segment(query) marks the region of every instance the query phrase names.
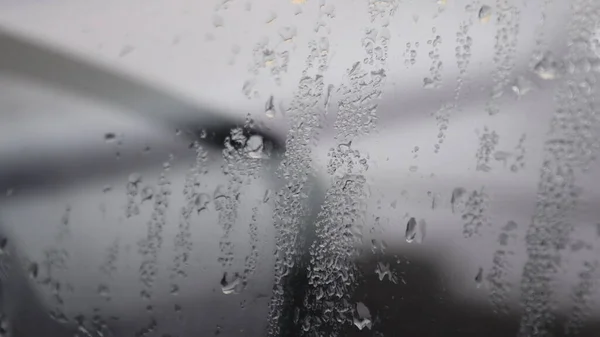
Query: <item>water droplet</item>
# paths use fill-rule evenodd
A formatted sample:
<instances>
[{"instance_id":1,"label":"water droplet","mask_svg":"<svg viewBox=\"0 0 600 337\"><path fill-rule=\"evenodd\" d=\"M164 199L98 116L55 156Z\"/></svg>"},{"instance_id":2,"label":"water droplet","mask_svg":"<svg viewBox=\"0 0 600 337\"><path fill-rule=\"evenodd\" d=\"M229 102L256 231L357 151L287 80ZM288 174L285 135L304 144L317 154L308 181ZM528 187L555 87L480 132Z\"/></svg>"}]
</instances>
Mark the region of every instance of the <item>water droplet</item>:
<instances>
[{"instance_id":1,"label":"water droplet","mask_svg":"<svg viewBox=\"0 0 600 337\"><path fill-rule=\"evenodd\" d=\"M263 197L263 203L265 203L269 202L269 201L271 197L272 192L271 189L266 189Z\"/></svg>"},{"instance_id":2,"label":"water droplet","mask_svg":"<svg viewBox=\"0 0 600 337\"><path fill-rule=\"evenodd\" d=\"M465 195L466 191L465 189L461 187L456 187L452 192L451 198L451 202L452 212L454 212L456 204L460 201L463 196Z\"/></svg>"},{"instance_id":3,"label":"water droplet","mask_svg":"<svg viewBox=\"0 0 600 337\"><path fill-rule=\"evenodd\" d=\"M478 17L480 22L483 23L487 23L490 21L492 13L492 9L491 7L487 5L483 5L480 9L478 13Z\"/></svg>"},{"instance_id":4,"label":"water droplet","mask_svg":"<svg viewBox=\"0 0 600 337\"><path fill-rule=\"evenodd\" d=\"M265 23L269 24L273 22L277 19L277 14L275 12L271 11L272 12L269 12L265 20Z\"/></svg>"},{"instance_id":5,"label":"water droplet","mask_svg":"<svg viewBox=\"0 0 600 337\"><path fill-rule=\"evenodd\" d=\"M141 191L141 196L142 202L147 200L151 200L153 198L154 194L154 188L151 186L145 186Z\"/></svg>"},{"instance_id":6,"label":"water droplet","mask_svg":"<svg viewBox=\"0 0 600 337\"><path fill-rule=\"evenodd\" d=\"M286 27L283 27L279 29L279 34L281 38L285 41L289 41L293 39L296 36L297 32L296 27L294 26L290 26Z\"/></svg>"},{"instance_id":7,"label":"water droplet","mask_svg":"<svg viewBox=\"0 0 600 337\"><path fill-rule=\"evenodd\" d=\"M274 97L275 96L271 95L265 104L265 114L268 118L272 118L275 117Z\"/></svg>"},{"instance_id":8,"label":"water droplet","mask_svg":"<svg viewBox=\"0 0 600 337\"><path fill-rule=\"evenodd\" d=\"M515 94L519 97L526 95L529 92L533 89L533 82L523 76L519 76L514 80L516 81L512 84L511 88Z\"/></svg>"},{"instance_id":9,"label":"water droplet","mask_svg":"<svg viewBox=\"0 0 600 337\"><path fill-rule=\"evenodd\" d=\"M426 89L431 89L435 87L435 81L432 79L428 77L427 77L423 79L423 87Z\"/></svg>"},{"instance_id":10,"label":"water droplet","mask_svg":"<svg viewBox=\"0 0 600 337\"><path fill-rule=\"evenodd\" d=\"M358 317L354 317L353 322L356 327L360 330L363 330L366 326L366 328L371 329L372 326L371 317L369 310L362 302L358 302L356 306L356 313Z\"/></svg>"},{"instance_id":11,"label":"water droplet","mask_svg":"<svg viewBox=\"0 0 600 337\"><path fill-rule=\"evenodd\" d=\"M390 267L388 263L378 262L377 266L375 271L380 281L383 281L386 276L388 277L388 280L394 283L397 283L397 280L394 274L391 272Z\"/></svg>"},{"instance_id":12,"label":"water droplet","mask_svg":"<svg viewBox=\"0 0 600 337\"><path fill-rule=\"evenodd\" d=\"M173 284L170 291L171 295L178 295L179 291L179 286L175 284Z\"/></svg>"},{"instance_id":13,"label":"water droplet","mask_svg":"<svg viewBox=\"0 0 600 337\"><path fill-rule=\"evenodd\" d=\"M418 171L418 166L414 165L412 166L410 166L409 169L410 172L414 172L413 173Z\"/></svg>"},{"instance_id":14,"label":"water droplet","mask_svg":"<svg viewBox=\"0 0 600 337\"><path fill-rule=\"evenodd\" d=\"M29 265L28 269L28 273L30 277L30 278L35 279L37 278L39 270L39 265L35 262L31 262Z\"/></svg>"},{"instance_id":15,"label":"water droplet","mask_svg":"<svg viewBox=\"0 0 600 337\"><path fill-rule=\"evenodd\" d=\"M230 294L237 294L239 293L241 289L242 283L237 272L233 277L233 278L228 280L227 275L225 271L222 278L220 283L221 285L223 294L229 295Z\"/></svg>"},{"instance_id":16,"label":"water droplet","mask_svg":"<svg viewBox=\"0 0 600 337\"><path fill-rule=\"evenodd\" d=\"M480 267L478 270L478 272L475 277L475 280L477 288L479 288L481 285L483 278L483 268Z\"/></svg>"},{"instance_id":17,"label":"water droplet","mask_svg":"<svg viewBox=\"0 0 600 337\"><path fill-rule=\"evenodd\" d=\"M413 242L416 237L417 231L416 232L417 226L417 222L415 218L411 217L408 222L406 226L405 236L406 242L410 243Z\"/></svg>"},{"instance_id":18,"label":"water droplet","mask_svg":"<svg viewBox=\"0 0 600 337\"><path fill-rule=\"evenodd\" d=\"M112 186L108 185L107 185L105 186L104 186L102 191L104 192L102 193L107 193L111 191L112 190Z\"/></svg>"},{"instance_id":19,"label":"water droplet","mask_svg":"<svg viewBox=\"0 0 600 337\"><path fill-rule=\"evenodd\" d=\"M551 53L546 53L542 59L536 64L533 71L542 79L547 80L552 80L557 78L561 76L564 70L564 66L563 62L555 59Z\"/></svg>"},{"instance_id":20,"label":"water droplet","mask_svg":"<svg viewBox=\"0 0 600 337\"><path fill-rule=\"evenodd\" d=\"M97 291L99 296L108 301L111 299L109 287L105 285L99 285Z\"/></svg>"},{"instance_id":21,"label":"water droplet","mask_svg":"<svg viewBox=\"0 0 600 337\"><path fill-rule=\"evenodd\" d=\"M111 143L115 141L116 139L116 134L114 133L105 133L104 138L104 139L107 143Z\"/></svg>"},{"instance_id":22,"label":"water droplet","mask_svg":"<svg viewBox=\"0 0 600 337\"><path fill-rule=\"evenodd\" d=\"M194 202L197 210L197 213L199 213L206 209L210 201L210 197L208 194L204 193L198 193L195 197L195 198Z\"/></svg>"},{"instance_id":23,"label":"water droplet","mask_svg":"<svg viewBox=\"0 0 600 337\"><path fill-rule=\"evenodd\" d=\"M135 173L131 173L128 178L129 183L136 185L142 181L142 176L140 173L134 172Z\"/></svg>"},{"instance_id":24,"label":"water droplet","mask_svg":"<svg viewBox=\"0 0 600 337\"><path fill-rule=\"evenodd\" d=\"M250 136L246 143L246 148L245 146L246 153L249 157L255 159L259 159L263 157L263 140L262 136L258 135L253 135L251 136Z\"/></svg>"}]
</instances>

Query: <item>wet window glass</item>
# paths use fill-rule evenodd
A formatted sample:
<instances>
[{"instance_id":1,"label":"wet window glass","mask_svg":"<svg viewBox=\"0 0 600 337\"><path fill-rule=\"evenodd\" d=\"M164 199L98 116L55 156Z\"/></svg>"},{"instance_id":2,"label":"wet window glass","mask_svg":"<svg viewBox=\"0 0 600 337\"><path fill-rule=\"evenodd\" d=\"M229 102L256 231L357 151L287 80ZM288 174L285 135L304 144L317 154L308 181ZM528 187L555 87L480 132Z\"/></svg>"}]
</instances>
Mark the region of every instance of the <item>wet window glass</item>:
<instances>
[{"instance_id":1,"label":"wet window glass","mask_svg":"<svg viewBox=\"0 0 600 337\"><path fill-rule=\"evenodd\" d=\"M599 204L600 96L600 0L563 0L149 0L5 0L0 2L0 337L101 337L266 336L270 337L421 336L597 336L600 329L600 215Z\"/></svg>"}]
</instances>

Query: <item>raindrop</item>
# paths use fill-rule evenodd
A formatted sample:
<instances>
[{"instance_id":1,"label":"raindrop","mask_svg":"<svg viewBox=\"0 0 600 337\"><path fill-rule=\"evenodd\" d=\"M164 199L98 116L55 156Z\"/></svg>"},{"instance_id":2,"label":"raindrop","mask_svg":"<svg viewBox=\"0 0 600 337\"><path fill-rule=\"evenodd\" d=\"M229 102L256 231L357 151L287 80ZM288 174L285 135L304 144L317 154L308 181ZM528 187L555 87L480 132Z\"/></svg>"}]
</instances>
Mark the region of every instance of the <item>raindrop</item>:
<instances>
[{"instance_id":1,"label":"raindrop","mask_svg":"<svg viewBox=\"0 0 600 337\"><path fill-rule=\"evenodd\" d=\"M412 165L414 166L410 166L409 169L410 172L414 172L413 173L418 171L418 166Z\"/></svg>"},{"instance_id":2,"label":"raindrop","mask_svg":"<svg viewBox=\"0 0 600 337\"><path fill-rule=\"evenodd\" d=\"M210 201L210 197L208 194L204 193L200 193L195 196L195 200L194 201L197 211L197 213L199 213L206 209Z\"/></svg>"},{"instance_id":3,"label":"raindrop","mask_svg":"<svg viewBox=\"0 0 600 337\"><path fill-rule=\"evenodd\" d=\"M265 104L265 114L268 118L272 118L275 117L274 97L275 96L271 95Z\"/></svg>"},{"instance_id":4,"label":"raindrop","mask_svg":"<svg viewBox=\"0 0 600 337\"><path fill-rule=\"evenodd\" d=\"M114 133L105 133L104 138L104 139L107 143L111 143L115 141L116 139L116 134Z\"/></svg>"},{"instance_id":5,"label":"raindrop","mask_svg":"<svg viewBox=\"0 0 600 337\"><path fill-rule=\"evenodd\" d=\"M475 280L477 288L479 288L481 285L483 278L483 268L480 267L478 270L478 272L475 277Z\"/></svg>"},{"instance_id":6,"label":"raindrop","mask_svg":"<svg viewBox=\"0 0 600 337\"><path fill-rule=\"evenodd\" d=\"M28 273L30 277L30 278L35 279L37 278L39 270L39 265L35 262L31 262L29 265L28 269Z\"/></svg>"},{"instance_id":7,"label":"raindrop","mask_svg":"<svg viewBox=\"0 0 600 337\"><path fill-rule=\"evenodd\" d=\"M151 186L147 186L143 188L141 192L141 196L142 202L147 200L151 200L153 198L154 194L154 188Z\"/></svg>"},{"instance_id":8,"label":"raindrop","mask_svg":"<svg viewBox=\"0 0 600 337\"><path fill-rule=\"evenodd\" d=\"M366 328L371 329L372 326L371 317L369 310L366 306L366 305L361 302L358 302L356 306L356 312L358 317L354 317L353 322L356 327L360 330L363 330L366 326Z\"/></svg>"},{"instance_id":9,"label":"raindrop","mask_svg":"<svg viewBox=\"0 0 600 337\"><path fill-rule=\"evenodd\" d=\"M492 11L491 7L487 5L483 5L480 9L478 13L478 17L480 22L483 23L487 23L490 21L491 17Z\"/></svg>"},{"instance_id":10,"label":"raindrop","mask_svg":"<svg viewBox=\"0 0 600 337\"><path fill-rule=\"evenodd\" d=\"M269 201L271 197L272 192L271 189L266 189L263 197L263 203L265 203L269 202Z\"/></svg>"},{"instance_id":11,"label":"raindrop","mask_svg":"<svg viewBox=\"0 0 600 337\"><path fill-rule=\"evenodd\" d=\"M249 158L258 159L262 158L263 154L263 140L262 136L258 135L253 135L251 136L250 136L246 143L246 152Z\"/></svg>"},{"instance_id":12,"label":"raindrop","mask_svg":"<svg viewBox=\"0 0 600 337\"><path fill-rule=\"evenodd\" d=\"M532 82L528 79L522 76L518 76L514 82L511 87L512 91L519 97L526 95L529 92L533 89L533 82Z\"/></svg>"},{"instance_id":13,"label":"raindrop","mask_svg":"<svg viewBox=\"0 0 600 337\"><path fill-rule=\"evenodd\" d=\"M271 11L272 12L269 12L265 21L265 23L269 24L273 22L277 19L277 15L276 13Z\"/></svg>"},{"instance_id":14,"label":"raindrop","mask_svg":"<svg viewBox=\"0 0 600 337\"><path fill-rule=\"evenodd\" d=\"M136 185L142 181L142 176L140 173L136 172L132 173L131 173L128 178L129 183Z\"/></svg>"},{"instance_id":15,"label":"raindrop","mask_svg":"<svg viewBox=\"0 0 600 337\"><path fill-rule=\"evenodd\" d=\"M105 185L103 188L103 193L107 193L111 191L112 190L112 186L108 185Z\"/></svg>"},{"instance_id":16,"label":"raindrop","mask_svg":"<svg viewBox=\"0 0 600 337\"><path fill-rule=\"evenodd\" d=\"M564 68L564 64L560 61L555 59L553 55L547 52L542 59L536 64L533 71L542 79L547 80L552 80L557 78L561 76L563 72Z\"/></svg>"},{"instance_id":17,"label":"raindrop","mask_svg":"<svg viewBox=\"0 0 600 337\"><path fill-rule=\"evenodd\" d=\"M179 286L175 284L173 284L170 291L171 295L178 295L179 291Z\"/></svg>"},{"instance_id":18,"label":"raindrop","mask_svg":"<svg viewBox=\"0 0 600 337\"><path fill-rule=\"evenodd\" d=\"M97 291L99 296L108 301L111 299L110 295L110 291L107 285L99 285Z\"/></svg>"},{"instance_id":19,"label":"raindrop","mask_svg":"<svg viewBox=\"0 0 600 337\"><path fill-rule=\"evenodd\" d=\"M293 39L296 36L297 32L297 31L295 26L290 26L288 27L283 27L279 29L279 34L284 41L288 41Z\"/></svg>"},{"instance_id":20,"label":"raindrop","mask_svg":"<svg viewBox=\"0 0 600 337\"><path fill-rule=\"evenodd\" d=\"M413 242L416 237L417 231L417 222L415 218L411 217L406 226L406 230L405 235L406 242L410 243Z\"/></svg>"},{"instance_id":21,"label":"raindrop","mask_svg":"<svg viewBox=\"0 0 600 337\"><path fill-rule=\"evenodd\" d=\"M464 195L465 195L466 191L465 189L461 187L456 187L452 192L451 198L451 202L452 212L454 212L455 208L455 206Z\"/></svg>"},{"instance_id":22,"label":"raindrop","mask_svg":"<svg viewBox=\"0 0 600 337\"><path fill-rule=\"evenodd\" d=\"M229 295L230 294L237 294L240 292L242 284L242 283L237 272L232 279L228 280L227 275L225 271L222 278L220 283L221 285L223 294Z\"/></svg>"},{"instance_id":23,"label":"raindrop","mask_svg":"<svg viewBox=\"0 0 600 337\"><path fill-rule=\"evenodd\" d=\"M388 263L378 262L377 266L375 270L376 274L377 274L380 281L383 281L386 276L388 277L388 280L394 283L398 283L397 282L395 275L391 272L390 267Z\"/></svg>"},{"instance_id":24,"label":"raindrop","mask_svg":"<svg viewBox=\"0 0 600 337\"><path fill-rule=\"evenodd\" d=\"M428 77L427 77L423 79L423 87L426 89L430 89L435 87L435 81L432 79Z\"/></svg>"}]
</instances>

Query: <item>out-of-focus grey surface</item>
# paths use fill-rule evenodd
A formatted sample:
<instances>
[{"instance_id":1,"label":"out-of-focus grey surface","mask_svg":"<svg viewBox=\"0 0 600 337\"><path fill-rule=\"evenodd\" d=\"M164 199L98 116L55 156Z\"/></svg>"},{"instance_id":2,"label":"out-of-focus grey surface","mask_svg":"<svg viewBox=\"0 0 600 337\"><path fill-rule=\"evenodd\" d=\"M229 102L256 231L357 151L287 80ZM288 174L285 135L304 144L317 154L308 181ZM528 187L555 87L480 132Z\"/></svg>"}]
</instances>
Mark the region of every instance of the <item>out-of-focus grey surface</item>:
<instances>
[{"instance_id":1,"label":"out-of-focus grey surface","mask_svg":"<svg viewBox=\"0 0 600 337\"><path fill-rule=\"evenodd\" d=\"M576 18L568 1L449 1L390 1L399 7L388 19L390 36L385 64L386 81L377 105L377 131L354 141L352 147L368 155L368 203L363 243L367 252L386 243L386 259L396 254L430 265L444 290L462 304L489 309L490 286L486 277L498 266L495 260L503 225L516 222L506 264L501 267L503 282L512 285L505 303L514 312L519 312L521 276L528 257L525 237L535 212L546 137L559 102L554 98L564 79L543 79L533 71L544 51L560 59L566 55L574 42L567 37ZM1 219L14 243L28 259L41 261L49 247L64 246L69 252L68 266L60 275L74 290L63 290L70 315L99 307L103 314L119 316L121 325L136 332L146 317L162 316L159 330L175 334L178 328L209 334L221 329L232 335L242 328L249 335L263 334L273 279L273 229L270 203L262 203L266 188L276 192L269 176L251 181L239 202L240 208L230 240L234 243L234 266L225 269L217 262L222 234L217 209L194 216L191 268L178 296L169 294L172 242L177 234L185 171L192 162L188 139L176 133L175 127L157 125L152 118L11 74L2 74L0 96L3 107L0 116L0 169L18 164L21 158L77 161L80 152L116 168L115 173L70 184L68 177L55 186L26 190L9 190L10 198L3 198ZM263 128L282 138L288 133L290 114L285 114L296 92L312 38L328 36L328 68L323 76L325 87L333 85L325 126L312 150L319 181L327 187L328 150L339 145L333 124L343 92L335 91L348 81L347 70L365 57L362 45L366 27L372 27L368 12L378 1L326 2L236 1L204 2L182 1L89 1L27 2L7 1L1 4L0 25L158 84L243 122L248 114ZM177 159L167 174L173 191L161 249L152 313L146 312L140 295L138 243L152 214L152 201L141 202L141 215L125 218L128 175L139 171L144 178L141 186L153 185L170 153ZM597 254L597 162L576 180L582 191L568 220L574 228L568 248L562 252L562 268L555 276L556 312L569 317L573 304L569 294L580 281L580 264ZM257 205L263 208L259 212L259 264L246 291L236 295L224 295L220 283L223 273L241 271L250 248L247 223ZM481 232L467 239L463 236L465 205L452 205L455 189L484 192ZM231 178L221 175L221 153L214 151L204 189L213 196L219 184L227 185ZM456 60L457 32L463 26L472 42L465 74L461 74ZM115 239L119 242L118 273L103 281L99 268ZM406 243L406 225L411 217L426 223L426 234L421 243ZM432 76L430 52L439 55L441 64L439 88L423 88L424 78ZM497 56L510 58L501 97L491 98L496 74L505 64ZM67 207L70 231L62 243L55 242ZM403 304L399 301L368 303L369 294L379 281L375 278L365 291L368 306ZM99 284L112 284L110 302L98 295ZM276 113L272 119L265 112L265 104L272 94ZM478 150L489 160L487 172L478 169ZM482 135L495 133L498 141L490 147L482 142ZM500 29L508 28L507 43L495 46ZM479 17L483 5L492 8L489 23ZM590 321L598 314L597 304L590 300ZM103 140L107 132L116 134L119 144ZM498 105L500 111L492 116L487 112L490 102ZM364 267L367 279L377 265L374 261ZM181 305L184 319L178 320L174 304ZM50 296L45 296L49 308L57 305ZM396 272L413 270L400 264ZM275 59L265 58L265 51L274 53ZM415 63L411 65L411 50L415 50ZM438 35L437 50L431 46ZM440 130L440 119L448 127Z\"/></svg>"}]
</instances>

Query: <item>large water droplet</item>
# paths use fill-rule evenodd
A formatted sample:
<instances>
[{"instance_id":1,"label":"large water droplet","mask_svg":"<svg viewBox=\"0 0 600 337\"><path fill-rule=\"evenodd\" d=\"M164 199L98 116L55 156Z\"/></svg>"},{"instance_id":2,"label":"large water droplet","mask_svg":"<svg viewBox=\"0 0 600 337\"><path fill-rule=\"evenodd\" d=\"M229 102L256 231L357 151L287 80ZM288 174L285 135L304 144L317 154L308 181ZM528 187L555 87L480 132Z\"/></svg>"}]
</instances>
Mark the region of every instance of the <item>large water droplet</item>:
<instances>
[{"instance_id":1,"label":"large water droplet","mask_svg":"<svg viewBox=\"0 0 600 337\"><path fill-rule=\"evenodd\" d=\"M265 104L265 114L268 118L272 118L275 117L275 112L274 101L274 97L275 96L271 95Z\"/></svg>"},{"instance_id":2,"label":"large water droplet","mask_svg":"<svg viewBox=\"0 0 600 337\"><path fill-rule=\"evenodd\" d=\"M483 268L480 267L475 277L475 280L477 288L479 288L481 285L483 278Z\"/></svg>"},{"instance_id":3,"label":"large water droplet","mask_svg":"<svg viewBox=\"0 0 600 337\"><path fill-rule=\"evenodd\" d=\"M142 176L140 173L134 172L129 175L128 180L130 183L136 185L142 181Z\"/></svg>"},{"instance_id":4,"label":"large water droplet","mask_svg":"<svg viewBox=\"0 0 600 337\"><path fill-rule=\"evenodd\" d=\"M405 235L406 242L410 243L413 242L416 237L417 233L417 222L415 218L411 217L408 222L406 226L406 230Z\"/></svg>"},{"instance_id":5,"label":"large water droplet","mask_svg":"<svg viewBox=\"0 0 600 337\"><path fill-rule=\"evenodd\" d=\"M204 193L199 193L195 195L194 202L196 207L197 213L199 213L206 209L210 201L210 197L208 194Z\"/></svg>"},{"instance_id":6,"label":"large water droplet","mask_svg":"<svg viewBox=\"0 0 600 337\"><path fill-rule=\"evenodd\" d=\"M32 262L29 264L28 271L30 278L35 279L37 278L39 270L39 266L36 262Z\"/></svg>"},{"instance_id":7,"label":"large water droplet","mask_svg":"<svg viewBox=\"0 0 600 337\"><path fill-rule=\"evenodd\" d=\"M366 326L366 328L371 329L372 325L371 316L369 310L366 306L366 305L361 302L358 302L356 306L356 313L358 317L354 317L353 322L356 327L360 330L363 330Z\"/></svg>"},{"instance_id":8,"label":"large water droplet","mask_svg":"<svg viewBox=\"0 0 600 337\"><path fill-rule=\"evenodd\" d=\"M546 53L542 59L536 64L533 70L541 79L548 80L552 80L557 78L561 76L564 70L564 65L561 61L556 59L551 53Z\"/></svg>"},{"instance_id":9,"label":"large water droplet","mask_svg":"<svg viewBox=\"0 0 600 337\"><path fill-rule=\"evenodd\" d=\"M99 285L97 291L99 296L108 301L111 299L110 291L107 285Z\"/></svg>"},{"instance_id":10,"label":"large water droplet","mask_svg":"<svg viewBox=\"0 0 600 337\"><path fill-rule=\"evenodd\" d=\"M492 11L491 7L487 5L483 5L480 9L478 13L478 17L480 22L482 23L486 23L490 21L492 13Z\"/></svg>"},{"instance_id":11,"label":"large water droplet","mask_svg":"<svg viewBox=\"0 0 600 337\"><path fill-rule=\"evenodd\" d=\"M518 76L512 85L511 88L516 95L520 97L525 95L533 89L533 82L523 76Z\"/></svg>"},{"instance_id":12,"label":"large water droplet","mask_svg":"<svg viewBox=\"0 0 600 337\"><path fill-rule=\"evenodd\" d=\"M230 279L228 279L227 274L225 271L222 278L220 283L221 285L223 294L229 295L230 294L237 294L241 291L242 283L238 274L237 273Z\"/></svg>"},{"instance_id":13,"label":"large water droplet","mask_svg":"<svg viewBox=\"0 0 600 337\"><path fill-rule=\"evenodd\" d=\"M263 140L262 136L258 135L253 135L247 140L246 145L246 152L248 156L249 157L255 159L259 159L263 157Z\"/></svg>"},{"instance_id":14,"label":"large water droplet","mask_svg":"<svg viewBox=\"0 0 600 337\"><path fill-rule=\"evenodd\" d=\"M147 200L151 200L153 198L154 194L154 188L151 186L145 186L142 190L141 192L141 196L142 202Z\"/></svg>"}]
</instances>

